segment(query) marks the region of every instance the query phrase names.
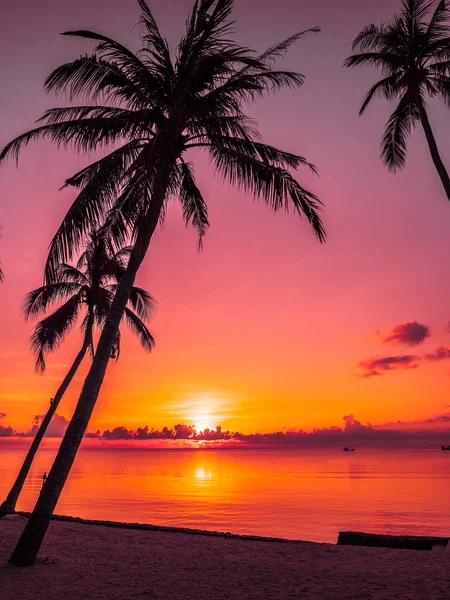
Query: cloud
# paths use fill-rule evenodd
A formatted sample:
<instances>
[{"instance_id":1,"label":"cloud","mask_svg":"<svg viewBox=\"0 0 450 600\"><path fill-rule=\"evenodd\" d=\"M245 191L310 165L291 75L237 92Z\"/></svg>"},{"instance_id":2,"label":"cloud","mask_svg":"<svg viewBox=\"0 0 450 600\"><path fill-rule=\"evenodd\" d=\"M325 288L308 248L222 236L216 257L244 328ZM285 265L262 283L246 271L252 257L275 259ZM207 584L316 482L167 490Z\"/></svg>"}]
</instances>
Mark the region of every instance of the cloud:
<instances>
[{"instance_id":1,"label":"cloud","mask_svg":"<svg viewBox=\"0 0 450 600\"><path fill-rule=\"evenodd\" d=\"M343 417L344 425L344 430L347 432L354 431L371 429L371 430L375 429L370 425L362 425L360 421L356 420L353 414L351 414Z\"/></svg>"},{"instance_id":2,"label":"cloud","mask_svg":"<svg viewBox=\"0 0 450 600\"><path fill-rule=\"evenodd\" d=\"M426 419L424 422L427 423L443 423L450 422L450 413L443 413L445 414L438 415L434 417Z\"/></svg>"},{"instance_id":3,"label":"cloud","mask_svg":"<svg viewBox=\"0 0 450 600\"><path fill-rule=\"evenodd\" d=\"M133 432L122 426L120 426L115 428L111 431L107 429L103 434L103 438L107 440L125 440L133 438Z\"/></svg>"},{"instance_id":4,"label":"cloud","mask_svg":"<svg viewBox=\"0 0 450 600\"><path fill-rule=\"evenodd\" d=\"M0 438L11 437L15 435L15 432L11 426L4 426L0 424ZM0 412L0 420L5 418L8 415L4 412Z\"/></svg>"},{"instance_id":5,"label":"cloud","mask_svg":"<svg viewBox=\"0 0 450 600\"><path fill-rule=\"evenodd\" d=\"M362 378L368 378L381 375L394 370L408 370L417 368L420 360L420 357L413 355L403 355L399 356L394 356L378 357L361 361L357 366L364 372L359 376Z\"/></svg>"},{"instance_id":6,"label":"cloud","mask_svg":"<svg viewBox=\"0 0 450 600\"><path fill-rule=\"evenodd\" d=\"M107 430L103 434L102 439L110 441L119 440L170 440L174 442L181 440L188 440L193 443L203 442L210 444L221 443L225 444L270 445L293 445L313 443L325 444L330 443L346 444L364 440L392 439L412 435L411 432L406 433L393 429L378 429L369 424L364 424L355 418L353 414L343 416L343 426L315 429L311 432L307 432L301 429L288 429L266 433L257 433L247 434L225 430L218 426L214 429L207 429L198 432L193 425L178 424L173 427L164 427L160 431L147 426L138 428L134 431L122 426L117 427L111 431ZM445 422L439 415L428 421L429 425L436 422Z\"/></svg>"},{"instance_id":7,"label":"cloud","mask_svg":"<svg viewBox=\"0 0 450 600\"><path fill-rule=\"evenodd\" d=\"M133 430L121 425L111 430L85 433L85 438L95 438L107 443L122 442L136 442L148 440L163 440L165 444L175 445L181 443L193 446L198 444L214 447L245 446L276 447L335 444L343 446L365 442L377 443L414 442L418 440L427 440L439 445L446 442L444 438L450 434L450 412L413 422L398 421L385 423L376 427L368 423L364 424L351 413L343 416L341 427L334 426L307 431L292 428L274 432L245 434L238 431L223 430L221 426L197 432L195 425L178 424L172 427L164 427L160 430L144 426ZM0 438L29 436L42 418L38 415L30 431L23 433L16 432L10 427L0 426ZM60 437L68 422L63 416L58 415L55 424L56 430L51 431L53 437L57 432Z\"/></svg>"},{"instance_id":8,"label":"cloud","mask_svg":"<svg viewBox=\"0 0 450 600\"><path fill-rule=\"evenodd\" d=\"M416 346L422 343L426 338L430 336L430 331L428 327L415 321L411 321L395 326L388 336L382 339L382 343L387 344L398 344L410 346Z\"/></svg>"},{"instance_id":9,"label":"cloud","mask_svg":"<svg viewBox=\"0 0 450 600\"><path fill-rule=\"evenodd\" d=\"M425 354L424 359L430 362L438 362L444 360L450 359L450 347L440 346L435 349L434 352Z\"/></svg>"},{"instance_id":10,"label":"cloud","mask_svg":"<svg viewBox=\"0 0 450 600\"><path fill-rule=\"evenodd\" d=\"M61 415L55 414L52 419L49 425L45 434L45 437L56 438L62 438L64 435L68 425L69 421L65 417ZM33 423L31 429L23 434L20 434L24 437L34 437L36 434L43 420L45 415L36 415L33 419Z\"/></svg>"},{"instance_id":11,"label":"cloud","mask_svg":"<svg viewBox=\"0 0 450 600\"><path fill-rule=\"evenodd\" d=\"M86 432L84 436L86 438L96 439L101 437L101 433L100 430L95 431L97 432Z\"/></svg>"},{"instance_id":12,"label":"cloud","mask_svg":"<svg viewBox=\"0 0 450 600\"><path fill-rule=\"evenodd\" d=\"M0 425L0 438L11 437L15 435L15 433L12 427L10 426L4 426Z\"/></svg>"}]
</instances>

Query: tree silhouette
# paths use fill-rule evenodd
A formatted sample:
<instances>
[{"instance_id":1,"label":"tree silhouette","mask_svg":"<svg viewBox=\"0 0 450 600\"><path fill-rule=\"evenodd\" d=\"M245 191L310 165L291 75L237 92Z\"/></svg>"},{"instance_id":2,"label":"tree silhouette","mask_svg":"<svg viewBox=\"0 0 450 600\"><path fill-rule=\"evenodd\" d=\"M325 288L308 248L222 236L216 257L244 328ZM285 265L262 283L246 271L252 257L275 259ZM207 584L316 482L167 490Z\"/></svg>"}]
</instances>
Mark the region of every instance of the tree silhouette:
<instances>
[{"instance_id":1,"label":"tree silhouette","mask_svg":"<svg viewBox=\"0 0 450 600\"><path fill-rule=\"evenodd\" d=\"M408 137L417 124L421 123L427 140L430 153L448 199L450 200L450 179L440 156L427 113L426 97L438 97L448 105L450 104L450 27L448 21L450 14L450 0L441 0L436 3L432 0L403 0L400 14L395 16L388 24L382 23L378 25L371 24L363 28L353 42L353 50L359 51L345 60L344 66L351 67L369 64L382 70L383 78L370 88L360 110L360 115L364 112L373 98L378 96L398 103L387 123L382 142L382 159L389 169L394 170L404 168Z\"/></svg>"},{"instance_id":2,"label":"tree silhouette","mask_svg":"<svg viewBox=\"0 0 450 600\"><path fill-rule=\"evenodd\" d=\"M65 339L83 312L85 313L81 322L82 346L69 370L51 402L47 412L41 422L18 475L7 497L0 507L0 516L13 512L39 446L64 394L88 351L94 356L93 330L95 326L102 328L111 305L118 282L125 271L130 250L126 247L113 253L104 237L95 233L75 266L61 263L55 274L55 283L45 285L28 293L23 308L26 320L46 313L56 302L61 304L55 311L38 322L30 341L35 358L35 367L38 372L45 372L45 355L56 350ZM139 338L144 348L149 351L153 348L154 341L144 322L149 319L153 310L154 302L149 292L134 286L124 314L124 319L131 329ZM118 357L120 336L110 358Z\"/></svg>"},{"instance_id":3,"label":"tree silhouette","mask_svg":"<svg viewBox=\"0 0 450 600\"><path fill-rule=\"evenodd\" d=\"M67 92L70 98L89 97L89 105L53 109L45 112L39 127L15 139L4 148L1 159L11 155L17 158L22 147L34 139L47 138L59 146L74 146L77 151L90 151L115 144L115 149L65 182L81 190L52 241L46 268L46 282L53 282L56 265L69 259L91 227L106 217L105 228L116 245L121 245L130 233L133 247L126 271L120 281L74 414L32 515L11 559L15 565L33 564L49 522L87 426L103 380L118 327L138 270L145 256L155 229L165 216L169 197L177 197L181 203L185 222L195 227L201 241L209 226L207 205L195 179L193 165L185 157L192 148L207 150L214 167L223 180L264 201L272 211L293 209L297 214L306 218L319 240L324 241L325 233L319 214L320 200L299 184L291 172L302 165L315 169L304 157L261 143L256 124L244 111L246 103L284 87L297 88L305 79L298 73L275 70L274 65L306 32L296 34L259 54L232 41L230 17L234 0L201 0L195 2L174 59L145 0L138 0L142 14L141 21L143 49L136 55L119 43L101 34L83 30L65 33L97 42L94 53L57 68L46 80L46 89L55 93Z\"/></svg>"}]
</instances>

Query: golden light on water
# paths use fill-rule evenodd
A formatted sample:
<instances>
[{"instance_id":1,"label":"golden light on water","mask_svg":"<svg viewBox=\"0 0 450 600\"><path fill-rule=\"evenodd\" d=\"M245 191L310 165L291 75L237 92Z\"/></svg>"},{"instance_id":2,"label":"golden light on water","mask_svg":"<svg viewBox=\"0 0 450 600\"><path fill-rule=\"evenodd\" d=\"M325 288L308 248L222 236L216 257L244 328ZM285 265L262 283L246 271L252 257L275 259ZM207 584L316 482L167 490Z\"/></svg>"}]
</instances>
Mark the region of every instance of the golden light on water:
<instances>
[{"instance_id":1,"label":"golden light on water","mask_svg":"<svg viewBox=\"0 0 450 600\"><path fill-rule=\"evenodd\" d=\"M212 470L208 470L203 467L199 468L197 468L195 474L195 478L200 481L211 481L212 479Z\"/></svg>"}]
</instances>

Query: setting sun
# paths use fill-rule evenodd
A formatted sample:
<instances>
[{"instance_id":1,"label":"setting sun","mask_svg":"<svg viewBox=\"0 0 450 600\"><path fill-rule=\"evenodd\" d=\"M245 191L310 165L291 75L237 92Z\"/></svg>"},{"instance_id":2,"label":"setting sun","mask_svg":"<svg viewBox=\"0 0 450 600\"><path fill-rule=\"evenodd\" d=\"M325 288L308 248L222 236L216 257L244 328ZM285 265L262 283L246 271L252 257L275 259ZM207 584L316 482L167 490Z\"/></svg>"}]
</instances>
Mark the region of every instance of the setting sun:
<instances>
[{"instance_id":1,"label":"setting sun","mask_svg":"<svg viewBox=\"0 0 450 600\"><path fill-rule=\"evenodd\" d=\"M203 431L206 429L214 429L215 425L212 424L211 420L211 416L207 413L201 413L197 415L193 415L192 422L194 424L197 431Z\"/></svg>"}]
</instances>

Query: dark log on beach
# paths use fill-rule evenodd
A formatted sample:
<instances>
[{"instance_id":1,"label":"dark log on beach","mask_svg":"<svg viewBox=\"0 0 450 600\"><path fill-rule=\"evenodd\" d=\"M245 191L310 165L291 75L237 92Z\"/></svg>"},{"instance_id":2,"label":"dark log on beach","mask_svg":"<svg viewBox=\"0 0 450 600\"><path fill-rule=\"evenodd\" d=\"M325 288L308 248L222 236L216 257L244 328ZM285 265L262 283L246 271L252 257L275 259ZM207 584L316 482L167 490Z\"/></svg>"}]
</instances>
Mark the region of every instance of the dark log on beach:
<instances>
[{"instance_id":1,"label":"dark log on beach","mask_svg":"<svg viewBox=\"0 0 450 600\"><path fill-rule=\"evenodd\" d=\"M338 537L338 545L364 546L419 550L426 550L430 551L435 545L446 546L450 539L449 537L423 536L388 535L367 533L361 532L341 531Z\"/></svg>"}]
</instances>

